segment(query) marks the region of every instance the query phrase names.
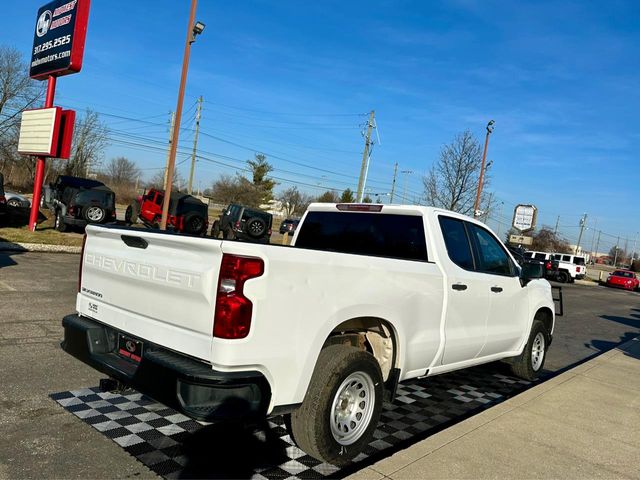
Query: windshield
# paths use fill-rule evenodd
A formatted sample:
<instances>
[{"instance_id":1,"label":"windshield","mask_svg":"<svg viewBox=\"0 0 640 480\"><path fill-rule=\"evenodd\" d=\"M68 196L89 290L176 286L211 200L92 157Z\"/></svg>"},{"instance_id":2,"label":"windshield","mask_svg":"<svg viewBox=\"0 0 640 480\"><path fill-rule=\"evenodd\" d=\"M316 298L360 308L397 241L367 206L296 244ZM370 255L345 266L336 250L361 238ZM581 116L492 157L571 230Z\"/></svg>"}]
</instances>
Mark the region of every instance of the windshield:
<instances>
[{"instance_id":1,"label":"windshield","mask_svg":"<svg viewBox=\"0 0 640 480\"><path fill-rule=\"evenodd\" d=\"M632 272L622 271L615 271L613 274L613 276L623 277L628 278L632 278L635 276Z\"/></svg>"}]
</instances>

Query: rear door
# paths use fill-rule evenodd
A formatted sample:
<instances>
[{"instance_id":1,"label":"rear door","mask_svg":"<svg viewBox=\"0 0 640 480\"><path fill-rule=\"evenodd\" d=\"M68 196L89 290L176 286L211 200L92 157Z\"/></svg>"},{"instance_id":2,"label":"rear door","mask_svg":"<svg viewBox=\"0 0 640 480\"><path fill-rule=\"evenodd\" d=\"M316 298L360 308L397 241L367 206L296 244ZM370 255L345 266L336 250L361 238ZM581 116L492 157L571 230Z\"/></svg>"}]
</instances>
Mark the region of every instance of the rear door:
<instances>
[{"instance_id":1,"label":"rear door","mask_svg":"<svg viewBox=\"0 0 640 480\"><path fill-rule=\"evenodd\" d=\"M221 241L153 232L141 229L121 229L98 227L88 227L82 266L81 288L77 298L77 309L80 314L90 317L137 337L198 358L209 359L211 349L215 300L218 276L222 256Z\"/></svg>"}]
</instances>

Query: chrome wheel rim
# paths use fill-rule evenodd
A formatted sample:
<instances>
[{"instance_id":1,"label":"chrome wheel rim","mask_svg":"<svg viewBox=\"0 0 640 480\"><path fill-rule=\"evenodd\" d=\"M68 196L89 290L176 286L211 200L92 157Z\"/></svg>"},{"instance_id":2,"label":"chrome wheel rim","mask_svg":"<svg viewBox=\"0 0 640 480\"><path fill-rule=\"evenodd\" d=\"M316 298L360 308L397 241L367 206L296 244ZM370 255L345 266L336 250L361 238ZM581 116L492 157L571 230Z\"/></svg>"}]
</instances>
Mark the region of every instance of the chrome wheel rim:
<instances>
[{"instance_id":1,"label":"chrome wheel rim","mask_svg":"<svg viewBox=\"0 0 640 480\"><path fill-rule=\"evenodd\" d=\"M96 222L101 220L103 216L103 213L101 208L97 207L90 207L87 212L87 217L92 221Z\"/></svg>"},{"instance_id":2,"label":"chrome wheel rim","mask_svg":"<svg viewBox=\"0 0 640 480\"><path fill-rule=\"evenodd\" d=\"M351 445L361 438L369 426L373 413L375 401L375 389L373 381L366 372L354 372L345 379L339 387L332 403L330 423L331 432L335 440L342 446Z\"/></svg>"},{"instance_id":3,"label":"chrome wheel rim","mask_svg":"<svg viewBox=\"0 0 640 480\"><path fill-rule=\"evenodd\" d=\"M531 354L532 367L534 371L538 371L542 364L544 358L545 350L545 340L544 336L542 332L538 332L535 337L533 341L532 347Z\"/></svg>"}]
</instances>

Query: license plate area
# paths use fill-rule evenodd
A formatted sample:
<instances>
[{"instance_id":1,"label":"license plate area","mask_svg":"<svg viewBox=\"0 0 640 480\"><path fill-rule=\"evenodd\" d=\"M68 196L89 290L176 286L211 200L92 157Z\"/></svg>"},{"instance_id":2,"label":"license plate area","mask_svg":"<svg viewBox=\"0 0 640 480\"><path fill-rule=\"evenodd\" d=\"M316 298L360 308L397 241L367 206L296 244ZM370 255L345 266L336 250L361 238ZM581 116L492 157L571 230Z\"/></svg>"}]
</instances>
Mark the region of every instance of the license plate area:
<instances>
[{"instance_id":1,"label":"license plate area","mask_svg":"<svg viewBox=\"0 0 640 480\"><path fill-rule=\"evenodd\" d=\"M143 351L143 342L130 337L120 333L118 335L118 346L117 353L121 356L129 359L137 363L141 362Z\"/></svg>"}]
</instances>

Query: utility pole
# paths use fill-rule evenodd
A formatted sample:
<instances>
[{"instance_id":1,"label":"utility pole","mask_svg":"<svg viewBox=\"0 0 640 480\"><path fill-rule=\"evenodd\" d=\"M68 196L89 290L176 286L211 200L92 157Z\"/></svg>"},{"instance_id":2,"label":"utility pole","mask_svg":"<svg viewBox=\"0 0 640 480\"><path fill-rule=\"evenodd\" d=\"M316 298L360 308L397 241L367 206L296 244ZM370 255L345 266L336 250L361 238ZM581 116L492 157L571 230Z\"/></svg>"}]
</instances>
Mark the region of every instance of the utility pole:
<instances>
[{"instance_id":1,"label":"utility pole","mask_svg":"<svg viewBox=\"0 0 640 480\"><path fill-rule=\"evenodd\" d=\"M617 260L619 248L619 237L618 235L615 248L614 263L614 268L616 268L617 264Z\"/></svg>"},{"instance_id":2,"label":"utility pole","mask_svg":"<svg viewBox=\"0 0 640 480\"><path fill-rule=\"evenodd\" d=\"M204 23L195 21L195 17L197 5L197 0L191 0L191 4L183 57L183 62L176 106L176 117L167 171L167 182L165 182L165 191L162 208L162 213L160 225L160 230L166 230L171 194L171 182L173 179L177 146L179 142L179 136L184 97L190 56L191 46L195 40L197 35L201 34L205 27Z\"/></svg>"},{"instance_id":3,"label":"utility pole","mask_svg":"<svg viewBox=\"0 0 640 480\"><path fill-rule=\"evenodd\" d=\"M369 158L369 152L371 144L371 135L374 124L375 111L372 110L369 115L368 123L367 128L367 132L365 136L365 146L363 154L361 169L356 197L356 201L360 204L363 200L364 190L366 180L365 178L368 166Z\"/></svg>"},{"instance_id":4,"label":"utility pole","mask_svg":"<svg viewBox=\"0 0 640 480\"><path fill-rule=\"evenodd\" d=\"M486 158L488 146L489 137L493 130L495 122L494 120L490 120L487 125L486 128L487 131L485 141L483 154L482 158L481 167L474 208L474 218L478 218L480 215L480 204L484 178Z\"/></svg>"},{"instance_id":5,"label":"utility pole","mask_svg":"<svg viewBox=\"0 0 640 480\"><path fill-rule=\"evenodd\" d=\"M173 139L173 135L175 123L175 112L170 112L170 127L169 140L167 150L167 156L166 165L164 171L164 185L167 186L167 174L170 161L171 151L171 147Z\"/></svg>"},{"instance_id":6,"label":"utility pole","mask_svg":"<svg viewBox=\"0 0 640 480\"><path fill-rule=\"evenodd\" d=\"M554 233L555 234L557 235L559 226L560 217L558 214L557 219L555 226Z\"/></svg>"},{"instance_id":7,"label":"utility pole","mask_svg":"<svg viewBox=\"0 0 640 480\"><path fill-rule=\"evenodd\" d=\"M393 204L395 190L397 174L398 164L398 162L395 162L394 168L394 172L393 176L392 185L390 196L390 204Z\"/></svg>"},{"instance_id":8,"label":"utility pole","mask_svg":"<svg viewBox=\"0 0 640 480\"><path fill-rule=\"evenodd\" d=\"M597 224L598 219L596 217L594 224L592 239L591 248L591 253L592 257L594 255L594 251L593 249L594 245L595 237L596 232Z\"/></svg>"},{"instance_id":9,"label":"utility pole","mask_svg":"<svg viewBox=\"0 0 640 480\"><path fill-rule=\"evenodd\" d=\"M583 235L584 229L586 225L587 214L585 213L581 219L580 222L580 231L577 243L574 254L578 255L578 251L580 247L580 243Z\"/></svg>"},{"instance_id":10,"label":"utility pole","mask_svg":"<svg viewBox=\"0 0 640 480\"><path fill-rule=\"evenodd\" d=\"M407 183L408 175L413 174L413 171L409 170L404 170L400 172L406 176L404 176L402 202L404 205L406 202L406 197Z\"/></svg>"},{"instance_id":11,"label":"utility pole","mask_svg":"<svg viewBox=\"0 0 640 480\"><path fill-rule=\"evenodd\" d=\"M631 264L633 263L635 255L636 244L638 235L638 233L637 231L634 237L633 248L631 254Z\"/></svg>"},{"instance_id":12,"label":"utility pole","mask_svg":"<svg viewBox=\"0 0 640 480\"><path fill-rule=\"evenodd\" d=\"M595 249L594 253L594 257L595 255L597 257L599 245L600 240L601 230L599 230ZM595 258L593 261L594 265L595 263Z\"/></svg>"},{"instance_id":13,"label":"utility pole","mask_svg":"<svg viewBox=\"0 0 640 480\"><path fill-rule=\"evenodd\" d=\"M191 162L191 166L189 179L188 186L188 193L192 195L192 189L196 158L197 146L201 113L203 98L201 95L198 99L195 121L195 131L193 147Z\"/></svg>"}]
</instances>

